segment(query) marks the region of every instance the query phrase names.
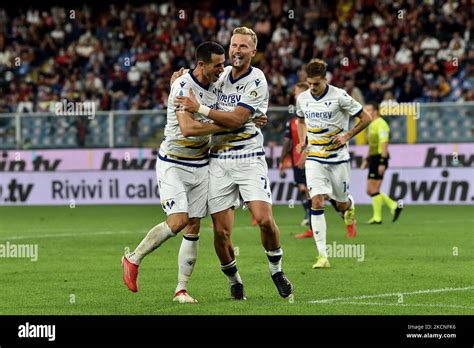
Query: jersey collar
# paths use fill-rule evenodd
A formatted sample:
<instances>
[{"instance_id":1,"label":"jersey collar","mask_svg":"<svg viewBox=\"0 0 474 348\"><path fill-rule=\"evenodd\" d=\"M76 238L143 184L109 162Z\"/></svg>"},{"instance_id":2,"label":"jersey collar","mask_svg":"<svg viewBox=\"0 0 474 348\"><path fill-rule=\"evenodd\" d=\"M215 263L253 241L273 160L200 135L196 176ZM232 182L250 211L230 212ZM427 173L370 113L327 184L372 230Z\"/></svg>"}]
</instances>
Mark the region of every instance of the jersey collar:
<instances>
[{"instance_id":1,"label":"jersey collar","mask_svg":"<svg viewBox=\"0 0 474 348\"><path fill-rule=\"evenodd\" d=\"M311 96L317 101L319 101L323 98L325 97L328 92L329 88L329 84L327 84L325 89L323 93L322 93L320 97L317 97L311 93L311 90L310 92Z\"/></svg>"},{"instance_id":2,"label":"jersey collar","mask_svg":"<svg viewBox=\"0 0 474 348\"><path fill-rule=\"evenodd\" d=\"M251 65L246 73L245 73L241 76L235 80L232 77L232 69L231 72L229 74L229 81L233 84L245 77L249 75L252 71L253 69Z\"/></svg>"},{"instance_id":3,"label":"jersey collar","mask_svg":"<svg viewBox=\"0 0 474 348\"><path fill-rule=\"evenodd\" d=\"M209 90L210 84L210 82L208 85L204 85L200 82L197 79L194 75L193 72L195 70L189 70L189 72L188 72L193 80L197 84L203 89L207 91Z\"/></svg>"}]
</instances>

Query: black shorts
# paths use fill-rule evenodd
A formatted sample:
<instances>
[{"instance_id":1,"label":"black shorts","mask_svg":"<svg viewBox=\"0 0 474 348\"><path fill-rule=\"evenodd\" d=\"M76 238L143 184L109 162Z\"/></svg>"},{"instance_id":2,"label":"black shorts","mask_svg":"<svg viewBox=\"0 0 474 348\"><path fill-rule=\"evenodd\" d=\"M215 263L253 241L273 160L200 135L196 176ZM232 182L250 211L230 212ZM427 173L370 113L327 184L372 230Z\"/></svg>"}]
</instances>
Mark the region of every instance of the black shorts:
<instances>
[{"instance_id":1,"label":"black shorts","mask_svg":"<svg viewBox=\"0 0 474 348\"><path fill-rule=\"evenodd\" d=\"M301 169L296 166L294 166L293 169L294 177L294 181L298 184L302 184L306 185L306 182L305 169Z\"/></svg>"},{"instance_id":2,"label":"black shorts","mask_svg":"<svg viewBox=\"0 0 474 348\"><path fill-rule=\"evenodd\" d=\"M378 171L378 167L380 163L381 155L372 155L374 156L369 156L368 163L369 170L368 179L382 180L383 179L383 175L379 175ZM385 164L386 164L386 168L388 168L388 159L387 157Z\"/></svg>"}]
</instances>

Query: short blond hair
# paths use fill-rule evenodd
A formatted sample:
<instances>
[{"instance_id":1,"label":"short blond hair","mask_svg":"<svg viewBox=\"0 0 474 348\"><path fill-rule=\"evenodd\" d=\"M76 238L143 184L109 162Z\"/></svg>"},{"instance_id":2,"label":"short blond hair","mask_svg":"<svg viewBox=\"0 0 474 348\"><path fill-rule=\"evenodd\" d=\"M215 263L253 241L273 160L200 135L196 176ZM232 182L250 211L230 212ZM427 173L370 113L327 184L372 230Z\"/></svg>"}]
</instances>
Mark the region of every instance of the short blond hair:
<instances>
[{"instance_id":1,"label":"short blond hair","mask_svg":"<svg viewBox=\"0 0 474 348\"><path fill-rule=\"evenodd\" d=\"M238 27L233 30L233 35L238 34L247 35L251 36L251 38L254 44L256 49L258 41L256 33L251 29L247 27Z\"/></svg>"}]
</instances>

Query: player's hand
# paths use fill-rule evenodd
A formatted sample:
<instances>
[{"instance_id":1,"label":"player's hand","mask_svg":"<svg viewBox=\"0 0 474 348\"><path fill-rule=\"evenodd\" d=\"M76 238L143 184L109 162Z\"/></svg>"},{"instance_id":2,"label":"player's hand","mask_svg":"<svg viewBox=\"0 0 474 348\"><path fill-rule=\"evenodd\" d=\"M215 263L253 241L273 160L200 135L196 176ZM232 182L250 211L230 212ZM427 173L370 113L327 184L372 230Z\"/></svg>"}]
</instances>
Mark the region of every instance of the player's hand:
<instances>
[{"instance_id":1,"label":"player's hand","mask_svg":"<svg viewBox=\"0 0 474 348\"><path fill-rule=\"evenodd\" d=\"M258 128L262 128L267 124L268 120L268 119L267 115L263 115L253 119L252 122L255 123L256 127Z\"/></svg>"},{"instance_id":2,"label":"player's hand","mask_svg":"<svg viewBox=\"0 0 474 348\"><path fill-rule=\"evenodd\" d=\"M349 137L346 132L345 134L339 135L340 134L333 136L332 141L333 144L336 145L343 145L347 142L348 142L350 138Z\"/></svg>"},{"instance_id":3,"label":"player's hand","mask_svg":"<svg viewBox=\"0 0 474 348\"><path fill-rule=\"evenodd\" d=\"M386 169L386 166L384 165L379 165L378 168L378 174L381 176L383 176Z\"/></svg>"},{"instance_id":4,"label":"player's hand","mask_svg":"<svg viewBox=\"0 0 474 348\"><path fill-rule=\"evenodd\" d=\"M306 154L307 153L303 152L297 164L295 165L300 169L304 169L305 167L306 158Z\"/></svg>"},{"instance_id":5,"label":"player's hand","mask_svg":"<svg viewBox=\"0 0 474 348\"><path fill-rule=\"evenodd\" d=\"M177 71L173 73L170 81L170 85L172 85L176 79L185 74L190 70L188 69L180 68L179 71Z\"/></svg>"},{"instance_id":6,"label":"player's hand","mask_svg":"<svg viewBox=\"0 0 474 348\"><path fill-rule=\"evenodd\" d=\"M174 101L175 102L175 106L179 107L186 111L193 113L194 113L198 112L200 105L198 101L197 101L193 92L191 88L189 97L183 96L177 96Z\"/></svg>"},{"instance_id":7,"label":"player's hand","mask_svg":"<svg viewBox=\"0 0 474 348\"><path fill-rule=\"evenodd\" d=\"M279 167L279 174L280 178L285 178L286 176L286 172L283 165L283 161L281 159Z\"/></svg>"},{"instance_id":8,"label":"player's hand","mask_svg":"<svg viewBox=\"0 0 474 348\"><path fill-rule=\"evenodd\" d=\"M296 145L296 151L298 154L302 153L305 148L306 148L306 144L304 143L300 143Z\"/></svg>"}]
</instances>

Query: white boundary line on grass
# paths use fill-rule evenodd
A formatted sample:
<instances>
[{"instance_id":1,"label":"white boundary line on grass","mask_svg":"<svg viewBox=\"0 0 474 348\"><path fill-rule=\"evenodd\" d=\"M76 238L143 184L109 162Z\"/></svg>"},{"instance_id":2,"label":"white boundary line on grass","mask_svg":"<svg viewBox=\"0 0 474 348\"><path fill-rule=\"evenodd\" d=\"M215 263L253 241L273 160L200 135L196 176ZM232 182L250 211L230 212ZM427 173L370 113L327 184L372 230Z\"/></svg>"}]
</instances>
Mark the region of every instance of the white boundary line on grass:
<instances>
[{"instance_id":1,"label":"white boundary line on grass","mask_svg":"<svg viewBox=\"0 0 474 348\"><path fill-rule=\"evenodd\" d=\"M356 305L379 306L389 306L412 307L430 307L443 308L466 309L474 309L474 307L472 306L455 305L443 304L417 304L395 303L390 303L368 302L358 302L348 301L350 302L340 301L342 302L330 303L333 304L347 304Z\"/></svg>"},{"instance_id":2,"label":"white boundary line on grass","mask_svg":"<svg viewBox=\"0 0 474 348\"><path fill-rule=\"evenodd\" d=\"M354 296L348 297L343 297L324 299L320 300L308 301L308 303L319 304L330 303L338 301L346 301L363 299L378 298L389 297L403 295L403 296L408 295L413 295L435 293L448 292L459 291L463 291L474 290L474 286L467 286L469 287L457 288L446 288L434 289L420 290L409 292L400 292L369 295Z\"/></svg>"},{"instance_id":3,"label":"white boundary line on grass","mask_svg":"<svg viewBox=\"0 0 474 348\"><path fill-rule=\"evenodd\" d=\"M50 238L78 237L87 236L102 235L125 234L140 234L145 237L147 231L130 230L124 231L107 231L87 232L83 232L79 230L68 229L67 231L72 231L67 233L52 233L42 234L34 235L36 234L26 235L22 235L12 236L6 237L0 236L0 240L18 240L27 239ZM258 226L243 226L239 229L250 230L254 230L258 231ZM201 230L207 230L211 231L213 228L206 226L201 226ZM291 225L283 225L282 227L287 227ZM39 230L38 232L45 232L45 230Z\"/></svg>"}]
</instances>

